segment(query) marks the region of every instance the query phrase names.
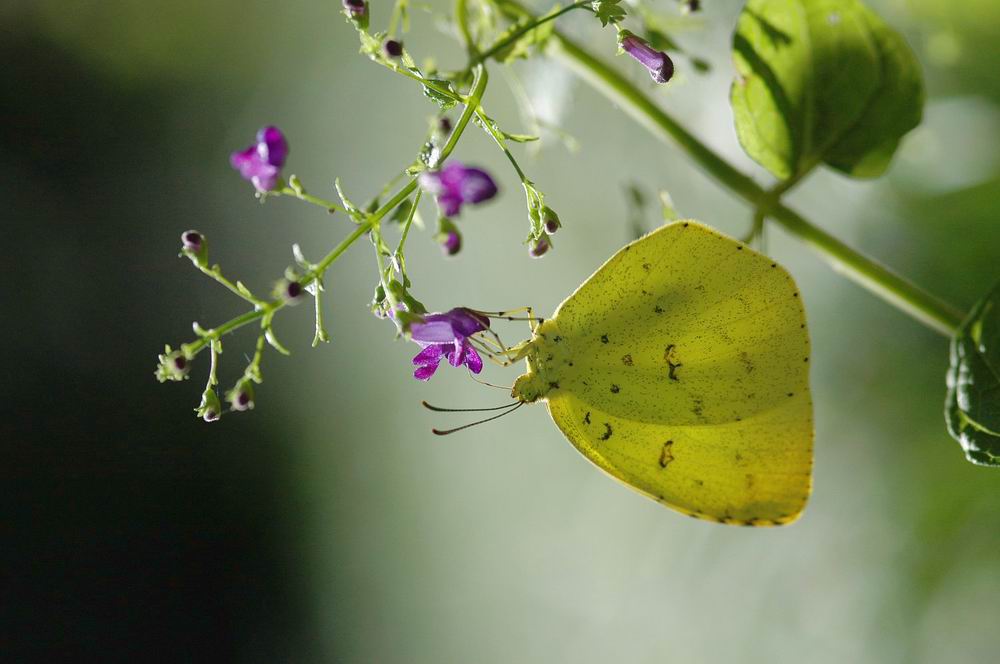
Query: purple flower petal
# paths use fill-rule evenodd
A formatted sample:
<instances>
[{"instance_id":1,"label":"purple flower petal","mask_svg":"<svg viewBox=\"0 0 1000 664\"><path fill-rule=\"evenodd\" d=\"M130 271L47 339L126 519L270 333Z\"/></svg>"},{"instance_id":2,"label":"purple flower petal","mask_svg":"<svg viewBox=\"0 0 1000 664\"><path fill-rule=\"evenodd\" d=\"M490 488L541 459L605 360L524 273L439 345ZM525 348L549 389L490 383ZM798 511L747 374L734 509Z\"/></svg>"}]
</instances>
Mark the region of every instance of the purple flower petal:
<instances>
[{"instance_id":1,"label":"purple flower petal","mask_svg":"<svg viewBox=\"0 0 1000 664\"><path fill-rule=\"evenodd\" d=\"M430 345L426 347L411 360L414 365L422 365L427 366L432 365L436 368L444 353L441 345Z\"/></svg>"},{"instance_id":2,"label":"purple flower petal","mask_svg":"<svg viewBox=\"0 0 1000 664\"><path fill-rule=\"evenodd\" d=\"M454 367L461 366L463 362L465 353L465 349L469 347L468 342L465 338L456 338L453 349L448 357L449 363Z\"/></svg>"},{"instance_id":3,"label":"purple flower petal","mask_svg":"<svg viewBox=\"0 0 1000 664\"><path fill-rule=\"evenodd\" d=\"M483 365L482 359L476 350L471 345L466 348L464 361L466 365L473 374L478 374L482 371Z\"/></svg>"},{"instance_id":4,"label":"purple flower petal","mask_svg":"<svg viewBox=\"0 0 1000 664\"><path fill-rule=\"evenodd\" d=\"M452 217L457 216L460 212L463 200L460 194L449 191L438 195L437 201L443 215L447 217Z\"/></svg>"},{"instance_id":5,"label":"purple flower petal","mask_svg":"<svg viewBox=\"0 0 1000 664\"><path fill-rule=\"evenodd\" d=\"M619 36L619 45L623 51L636 60L646 68L655 82L662 84L670 80L674 71L674 66L672 61L666 53L655 50L644 40L626 30L622 30Z\"/></svg>"},{"instance_id":6,"label":"purple flower petal","mask_svg":"<svg viewBox=\"0 0 1000 664\"><path fill-rule=\"evenodd\" d=\"M423 381L429 380L434 374L438 368L437 364L418 367L414 372L414 378Z\"/></svg>"},{"instance_id":7,"label":"purple flower petal","mask_svg":"<svg viewBox=\"0 0 1000 664\"><path fill-rule=\"evenodd\" d=\"M494 197L498 190L496 185L490 176L485 171L475 168L467 168L461 186L461 197L464 202L475 204L481 203Z\"/></svg>"},{"instance_id":8,"label":"purple flower petal","mask_svg":"<svg viewBox=\"0 0 1000 664\"><path fill-rule=\"evenodd\" d=\"M419 343L428 343L432 344L441 343L449 343L453 341L455 337L453 327L449 321L440 319L431 319L431 317L425 317L425 323L416 322L411 324L410 329L410 333L411 339Z\"/></svg>"},{"instance_id":9,"label":"purple flower petal","mask_svg":"<svg viewBox=\"0 0 1000 664\"><path fill-rule=\"evenodd\" d=\"M279 168L284 165L289 150L287 142L282 132L277 127L269 126L258 131L256 138L257 143L256 150L262 161L272 166Z\"/></svg>"}]
</instances>

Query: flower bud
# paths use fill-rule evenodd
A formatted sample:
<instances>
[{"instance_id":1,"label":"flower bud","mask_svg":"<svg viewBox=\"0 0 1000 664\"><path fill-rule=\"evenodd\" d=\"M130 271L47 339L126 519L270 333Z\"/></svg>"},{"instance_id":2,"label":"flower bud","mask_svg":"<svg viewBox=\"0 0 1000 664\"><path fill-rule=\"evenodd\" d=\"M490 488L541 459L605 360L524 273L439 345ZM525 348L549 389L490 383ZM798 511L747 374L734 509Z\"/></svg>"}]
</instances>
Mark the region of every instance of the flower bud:
<instances>
[{"instance_id":1,"label":"flower bud","mask_svg":"<svg viewBox=\"0 0 1000 664\"><path fill-rule=\"evenodd\" d=\"M627 30L622 30L619 34L619 48L645 67L655 82L661 84L668 82L674 73L674 66L672 61L666 53L656 50L646 41Z\"/></svg>"},{"instance_id":2,"label":"flower bud","mask_svg":"<svg viewBox=\"0 0 1000 664\"><path fill-rule=\"evenodd\" d=\"M369 8L366 0L342 0L343 12L346 17L359 29L366 30L369 24Z\"/></svg>"},{"instance_id":3,"label":"flower bud","mask_svg":"<svg viewBox=\"0 0 1000 664\"><path fill-rule=\"evenodd\" d=\"M529 255L533 258L540 258L550 249L551 245L547 236L542 236L531 244L529 250Z\"/></svg>"},{"instance_id":4,"label":"flower bud","mask_svg":"<svg viewBox=\"0 0 1000 664\"><path fill-rule=\"evenodd\" d=\"M403 44L396 40L388 39L383 44L383 52L386 57L393 59L401 57L403 53Z\"/></svg>"},{"instance_id":5,"label":"flower bud","mask_svg":"<svg viewBox=\"0 0 1000 664\"><path fill-rule=\"evenodd\" d=\"M230 404L233 411L246 411L254 408L254 392L252 382L245 378L239 381L234 388L226 394L226 399Z\"/></svg>"},{"instance_id":6,"label":"flower bud","mask_svg":"<svg viewBox=\"0 0 1000 664\"><path fill-rule=\"evenodd\" d=\"M542 218L546 232L551 235L555 233L561 226L560 220L556 212L546 205L542 211Z\"/></svg>"},{"instance_id":7,"label":"flower bud","mask_svg":"<svg viewBox=\"0 0 1000 664\"><path fill-rule=\"evenodd\" d=\"M213 422L220 419L222 411L222 405L214 389L208 388L203 392L200 405L195 410L198 416L202 417L205 422Z\"/></svg>"},{"instance_id":8,"label":"flower bud","mask_svg":"<svg viewBox=\"0 0 1000 664\"><path fill-rule=\"evenodd\" d=\"M203 235L197 231L193 230L185 231L181 236L182 244L181 255L187 256L196 266L203 267L207 267L208 263L207 241Z\"/></svg>"},{"instance_id":9,"label":"flower bud","mask_svg":"<svg viewBox=\"0 0 1000 664\"><path fill-rule=\"evenodd\" d=\"M462 242L461 234L456 230L451 230L446 233L441 241L441 245L445 253L450 256L456 255L461 250Z\"/></svg>"}]
</instances>

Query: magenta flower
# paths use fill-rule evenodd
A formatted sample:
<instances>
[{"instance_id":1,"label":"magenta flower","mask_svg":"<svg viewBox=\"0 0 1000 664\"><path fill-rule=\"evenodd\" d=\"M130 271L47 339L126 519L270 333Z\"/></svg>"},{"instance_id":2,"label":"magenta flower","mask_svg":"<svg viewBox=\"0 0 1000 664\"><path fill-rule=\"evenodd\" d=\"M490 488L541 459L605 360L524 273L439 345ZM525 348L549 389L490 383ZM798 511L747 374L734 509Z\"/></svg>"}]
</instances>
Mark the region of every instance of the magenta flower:
<instances>
[{"instance_id":1,"label":"magenta flower","mask_svg":"<svg viewBox=\"0 0 1000 664\"><path fill-rule=\"evenodd\" d=\"M644 40L627 30L622 30L619 34L619 47L626 53L636 60L646 68L655 82L661 84L668 82L674 73L674 66L672 61L666 53L655 50Z\"/></svg>"},{"instance_id":2,"label":"magenta flower","mask_svg":"<svg viewBox=\"0 0 1000 664\"><path fill-rule=\"evenodd\" d=\"M481 169L466 167L458 162L452 161L439 171L428 171L420 174L420 183L424 190L436 196L438 204L443 215L450 217L458 215L463 204L478 204L493 198L497 193L497 187L490 175Z\"/></svg>"},{"instance_id":3,"label":"magenta flower","mask_svg":"<svg viewBox=\"0 0 1000 664\"><path fill-rule=\"evenodd\" d=\"M482 359L469 341L469 337L489 328L489 319L469 309L460 307L444 313L431 313L423 316L423 322L410 324L410 338L424 348L411 360L417 367L413 374L416 379L425 381L430 379L436 371L441 360L446 357L452 366L457 367L464 364L472 373L479 374L483 367Z\"/></svg>"},{"instance_id":4,"label":"magenta flower","mask_svg":"<svg viewBox=\"0 0 1000 664\"><path fill-rule=\"evenodd\" d=\"M277 127L269 126L259 130L256 136L256 142L245 150L232 153L230 159L231 166L239 171L242 177L251 182L258 191L265 192L275 189L280 173L280 169L284 165L289 149L284 135Z\"/></svg>"}]
</instances>

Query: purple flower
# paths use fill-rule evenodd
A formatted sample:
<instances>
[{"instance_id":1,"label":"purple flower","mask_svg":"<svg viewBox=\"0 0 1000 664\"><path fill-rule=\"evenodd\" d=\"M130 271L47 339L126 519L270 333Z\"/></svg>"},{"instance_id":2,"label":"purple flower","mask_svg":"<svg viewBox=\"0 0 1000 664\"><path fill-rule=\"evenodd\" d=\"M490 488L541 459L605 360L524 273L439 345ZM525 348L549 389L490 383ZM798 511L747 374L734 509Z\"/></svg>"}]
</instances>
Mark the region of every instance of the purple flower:
<instances>
[{"instance_id":1,"label":"purple flower","mask_svg":"<svg viewBox=\"0 0 1000 664\"><path fill-rule=\"evenodd\" d=\"M481 372L483 365L482 359L469 341L469 337L489 328L489 319L469 309L460 307L444 313L431 313L423 316L423 322L411 323L410 328L410 338L424 348L411 360L417 367L413 374L416 379L426 381L435 373L441 360L446 357L452 366L457 367L463 364L476 375Z\"/></svg>"},{"instance_id":2,"label":"purple flower","mask_svg":"<svg viewBox=\"0 0 1000 664\"><path fill-rule=\"evenodd\" d=\"M368 9L367 2L364 0L342 0L342 5L348 16L354 19L358 19L368 14Z\"/></svg>"},{"instance_id":3,"label":"purple flower","mask_svg":"<svg viewBox=\"0 0 1000 664\"><path fill-rule=\"evenodd\" d=\"M674 70L674 65L666 53L655 50L644 40L627 30L622 30L619 34L619 47L626 53L636 60L646 68L655 82L661 84L666 83L672 77Z\"/></svg>"},{"instance_id":4,"label":"purple flower","mask_svg":"<svg viewBox=\"0 0 1000 664\"><path fill-rule=\"evenodd\" d=\"M244 150L232 153L230 159L231 166L238 170L243 178L251 182L259 192L266 192L275 188L281 169L285 162L289 149L283 133L276 127L271 126L260 129L257 134L255 143Z\"/></svg>"},{"instance_id":5,"label":"purple flower","mask_svg":"<svg viewBox=\"0 0 1000 664\"><path fill-rule=\"evenodd\" d=\"M424 190L436 196L438 204L443 215L450 217L458 215L463 204L478 204L494 197L498 190L496 185L490 175L481 169L466 167L458 162L452 161L439 171L425 172L420 175L420 183Z\"/></svg>"}]
</instances>

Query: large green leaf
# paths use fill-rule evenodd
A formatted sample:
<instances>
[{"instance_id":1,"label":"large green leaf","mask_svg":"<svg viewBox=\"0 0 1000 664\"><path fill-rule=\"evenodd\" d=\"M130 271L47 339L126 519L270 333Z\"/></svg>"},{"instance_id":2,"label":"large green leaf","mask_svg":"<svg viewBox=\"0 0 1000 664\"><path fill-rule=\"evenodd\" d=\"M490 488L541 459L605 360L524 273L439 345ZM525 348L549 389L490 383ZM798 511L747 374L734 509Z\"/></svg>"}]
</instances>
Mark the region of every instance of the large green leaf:
<instances>
[{"instance_id":1,"label":"large green leaf","mask_svg":"<svg viewBox=\"0 0 1000 664\"><path fill-rule=\"evenodd\" d=\"M924 96L920 67L903 38L858 0L749 0L739 18L733 45L737 76L730 91L738 138L749 155L782 180L797 177L822 162L853 177L876 177L884 172L902 136L920 123Z\"/></svg>"},{"instance_id":2,"label":"large green leaf","mask_svg":"<svg viewBox=\"0 0 1000 664\"><path fill-rule=\"evenodd\" d=\"M946 419L949 432L962 446L969 461L981 465L1000 466L1000 282L974 308L952 340L950 356L951 361L947 377Z\"/></svg>"}]
</instances>

